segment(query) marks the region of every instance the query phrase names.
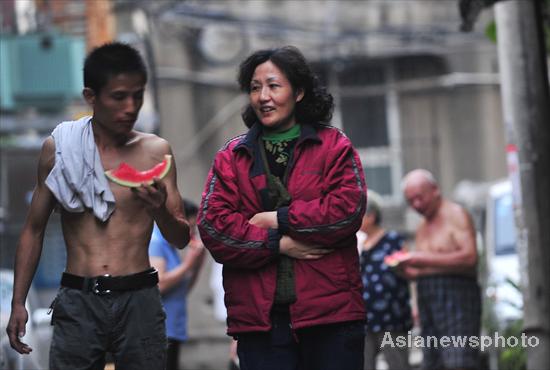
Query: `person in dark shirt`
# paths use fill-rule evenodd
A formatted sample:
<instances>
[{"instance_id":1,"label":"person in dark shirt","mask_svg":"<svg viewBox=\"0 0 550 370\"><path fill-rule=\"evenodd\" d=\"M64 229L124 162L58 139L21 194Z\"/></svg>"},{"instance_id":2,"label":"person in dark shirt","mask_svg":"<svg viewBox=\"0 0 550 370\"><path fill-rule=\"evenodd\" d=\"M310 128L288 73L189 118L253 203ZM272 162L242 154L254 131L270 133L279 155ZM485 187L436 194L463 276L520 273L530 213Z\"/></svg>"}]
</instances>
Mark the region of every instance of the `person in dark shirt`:
<instances>
[{"instance_id":1,"label":"person in dark shirt","mask_svg":"<svg viewBox=\"0 0 550 370\"><path fill-rule=\"evenodd\" d=\"M402 249L404 244L404 238L395 231L385 230L381 225L382 217L379 202L379 197L376 193L369 191L366 211L361 228L357 233L358 247L360 255L360 267L363 285L363 297L367 313L364 369L376 369L376 356L382 351L390 369L399 369L406 370L410 368L408 360L408 348L388 345L382 346L385 335L390 335L394 344L396 336L406 336L412 325L412 320L408 282L396 274L389 266L384 263L384 257Z\"/></svg>"}]
</instances>

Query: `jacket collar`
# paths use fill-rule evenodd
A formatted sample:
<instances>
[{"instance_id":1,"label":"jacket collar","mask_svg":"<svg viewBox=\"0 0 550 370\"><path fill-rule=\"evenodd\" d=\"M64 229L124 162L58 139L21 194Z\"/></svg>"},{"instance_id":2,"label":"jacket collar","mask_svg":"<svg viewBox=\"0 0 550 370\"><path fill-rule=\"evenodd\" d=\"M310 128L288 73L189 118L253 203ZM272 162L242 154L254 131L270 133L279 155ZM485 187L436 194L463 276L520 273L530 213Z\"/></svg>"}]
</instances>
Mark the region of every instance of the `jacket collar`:
<instances>
[{"instance_id":1,"label":"jacket collar","mask_svg":"<svg viewBox=\"0 0 550 370\"><path fill-rule=\"evenodd\" d=\"M255 123L246 134L233 149L234 153L241 150L245 152L253 159L249 174L250 178L266 173L258 146L259 144L259 137L262 131L261 125L259 123ZM296 145L297 148L307 141L318 142L322 142L318 135L316 128L311 125L305 124L302 127L300 136Z\"/></svg>"},{"instance_id":2,"label":"jacket collar","mask_svg":"<svg viewBox=\"0 0 550 370\"><path fill-rule=\"evenodd\" d=\"M262 131L260 123L255 123L249 130L247 133L239 142L234 148L233 151L237 151L242 149L246 150L253 158L257 151L258 139ZM322 141L319 137L317 130L314 126L307 124L302 124L300 136L298 141L296 145L298 146L302 144L307 141L317 142L321 143Z\"/></svg>"}]
</instances>

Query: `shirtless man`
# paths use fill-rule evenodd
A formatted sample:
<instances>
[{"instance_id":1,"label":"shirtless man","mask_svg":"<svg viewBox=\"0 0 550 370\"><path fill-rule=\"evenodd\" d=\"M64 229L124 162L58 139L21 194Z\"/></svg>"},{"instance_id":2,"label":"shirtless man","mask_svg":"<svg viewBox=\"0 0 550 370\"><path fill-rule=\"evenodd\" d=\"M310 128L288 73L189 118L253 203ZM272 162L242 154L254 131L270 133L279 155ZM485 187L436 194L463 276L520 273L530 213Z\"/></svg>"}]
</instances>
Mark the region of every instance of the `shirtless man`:
<instances>
[{"instance_id":1,"label":"shirtless man","mask_svg":"<svg viewBox=\"0 0 550 370\"><path fill-rule=\"evenodd\" d=\"M424 218L416 233L415 244L416 248L398 267L399 271L408 278L417 280L419 314L424 338L431 336L439 338L443 336L472 336L479 337L481 305L480 291L476 279L477 252L474 227L470 216L464 208L442 197L438 184L431 173L422 169L416 169L406 175L403 181L403 188L405 197L410 206ZM423 368L428 369L478 369L478 349L467 345L465 347L424 346Z\"/></svg>"},{"instance_id":2,"label":"shirtless man","mask_svg":"<svg viewBox=\"0 0 550 370\"><path fill-rule=\"evenodd\" d=\"M22 341L28 316L25 306L25 300L41 254L44 233L50 214L56 205L60 207L63 233L67 251L67 263L58 295L52 304L54 331L50 353L50 369L104 369L106 352L111 352L117 366L127 369L163 369L165 358L165 317L160 301L157 272L149 266L148 245L154 221L170 244L182 248L189 242L189 228L183 214L176 182L176 167L172 168L163 180L156 179L153 185L130 189L107 181L102 171L115 168L123 161L139 170L148 169L163 160L165 154L171 154L170 146L166 141L154 135L133 130L142 103L147 76L143 61L136 50L125 44L113 43L96 48L85 60L83 97L93 110L93 116L60 125L69 126L69 134L54 131L44 142L38 163L38 179L26 221L22 230L16 254L14 290L11 315L7 329L11 346L20 353L28 354L32 349ZM66 179L77 174L90 158L72 164L62 152L81 153L87 149L86 138L90 140L95 167L84 173L75 190ZM80 128L83 133L75 139L70 132ZM53 168L63 159L63 169Z\"/></svg>"}]
</instances>

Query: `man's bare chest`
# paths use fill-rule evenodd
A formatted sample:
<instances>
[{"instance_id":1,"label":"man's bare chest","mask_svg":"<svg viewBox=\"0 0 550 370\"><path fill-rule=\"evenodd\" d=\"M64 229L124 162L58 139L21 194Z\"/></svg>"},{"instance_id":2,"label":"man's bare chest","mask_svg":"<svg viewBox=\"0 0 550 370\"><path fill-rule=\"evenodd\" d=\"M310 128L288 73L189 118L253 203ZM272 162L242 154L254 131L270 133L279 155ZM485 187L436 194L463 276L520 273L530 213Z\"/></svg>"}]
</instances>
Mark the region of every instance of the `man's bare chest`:
<instances>
[{"instance_id":1,"label":"man's bare chest","mask_svg":"<svg viewBox=\"0 0 550 370\"><path fill-rule=\"evenodd\" d=\"M443 224L438 225L426 225L418 231L416 240L417 246L420 250L435 252L450 252L456 250L457 247L452 228Z\"/></svg>"}]
</instances>

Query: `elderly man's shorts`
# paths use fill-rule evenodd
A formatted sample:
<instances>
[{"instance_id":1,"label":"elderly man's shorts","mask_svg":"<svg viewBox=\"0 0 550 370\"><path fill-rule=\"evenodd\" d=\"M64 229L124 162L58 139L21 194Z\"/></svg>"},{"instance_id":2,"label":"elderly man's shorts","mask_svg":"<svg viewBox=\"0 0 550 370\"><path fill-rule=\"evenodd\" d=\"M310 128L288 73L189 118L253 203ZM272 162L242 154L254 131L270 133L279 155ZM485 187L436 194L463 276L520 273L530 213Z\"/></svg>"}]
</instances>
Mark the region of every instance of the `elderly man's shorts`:
<instances>
[{"instance_id":1,"label":"elderly man's shorts","mask_svg":"<svg viewBox=\"0 0 550 370\"><path fill-rule=\"evenodd\" d=\"M475 279L461 276L442 276L423 277L417 280L418 303L422 333L424 339L423 356L423 368L428 369L450 368L477 369L479 365L479 346L470 346L468 340L464 346L453 344L443 346L438 341L437 346L433 346L433 339L430 344L429 339L434 337L440 339L445 336L451 339L475 337L479 340L481 319L481 295L479 286Z\"/></svg>"},{"instance_id":2,"label":"elderly man's shorts","mask_svg":"<svg viewBox=\"0 0 550 370\"><path fill-rule=\"evenodd\" d=\"M50 370L104 369L106 351L111 353L117 368L128 370L141 369L146 370L164 369L166 352L165 313L161 303L158 287L154 286L137 290L117 292L101 295L88 291L61 287L53 305L52 323L54 330L50 354Z\"/></svg>"}]
</instances>

